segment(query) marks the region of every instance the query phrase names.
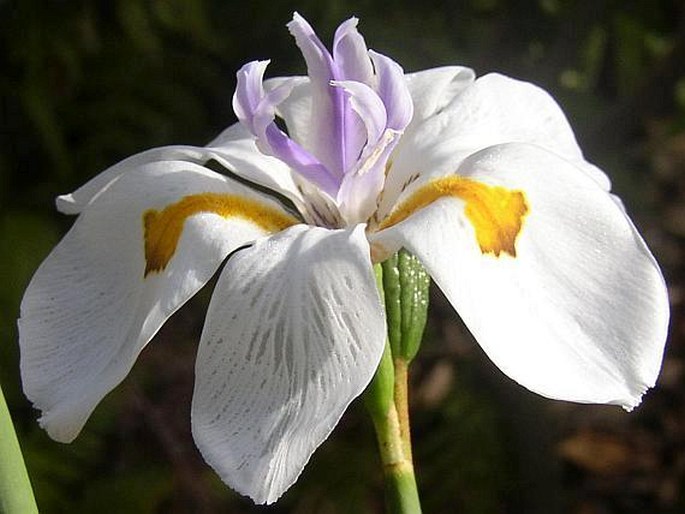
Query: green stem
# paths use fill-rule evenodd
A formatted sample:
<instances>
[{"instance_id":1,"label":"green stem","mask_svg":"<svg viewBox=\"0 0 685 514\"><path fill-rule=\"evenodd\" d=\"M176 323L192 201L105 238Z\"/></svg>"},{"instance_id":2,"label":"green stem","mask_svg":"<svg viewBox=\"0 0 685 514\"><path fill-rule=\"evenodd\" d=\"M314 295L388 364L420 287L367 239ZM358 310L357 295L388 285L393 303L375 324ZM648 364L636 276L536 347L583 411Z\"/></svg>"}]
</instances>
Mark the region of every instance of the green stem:
<instances>
[{"instance_id":1,"label":"green stem","mask_svg":"<svg viewBox=\"0 0 685 514\"><path fill-rule=\"evenodd\" d=\"M394 402L388 410L384 418L374 420L383 468L386 494L387 510L389 514L421 514L421 509L411 455L411 442L403 437L403 433L408 435L408 419L403 420Z\"/></svg>"},{"instance_id":2,"label":"green stem","mask_svg":"<svg viewBox=\"0 0 685 514\"><path fill-rule=\"evenodd\" d=\"M387 510L389 514L421 514L421 508L413 469L407 400L407 380L408 362L401 358L393 359L390 344L386 340L386 347L375 376L365 394L365 403L374 423L383 468ZM377 265L375 269L381 295L383 296L381 267Z\"/></svg>"},{"instance_id":3,"label":"green stem","mask_svg":"<svg viewBox=\"0 0 685 514\"><path fill-rule=\"evenodd\" d=\"M37 507L28 475L4 396L0 386L0 514L29 514L38 513Z\"/></svg>"},{"instance_id":4,"label":"green stem","mask_svg":"<svg viewBox=\"0 0 685 514\"><path fill-rule=\"evenodd\" d=\"M412 454L411 435L408 404L408 376L409 362L402 358L394 358L394 401L397 412L400 434L404 452L409 461L412 462Z\"/></svg>"}]
</instances>

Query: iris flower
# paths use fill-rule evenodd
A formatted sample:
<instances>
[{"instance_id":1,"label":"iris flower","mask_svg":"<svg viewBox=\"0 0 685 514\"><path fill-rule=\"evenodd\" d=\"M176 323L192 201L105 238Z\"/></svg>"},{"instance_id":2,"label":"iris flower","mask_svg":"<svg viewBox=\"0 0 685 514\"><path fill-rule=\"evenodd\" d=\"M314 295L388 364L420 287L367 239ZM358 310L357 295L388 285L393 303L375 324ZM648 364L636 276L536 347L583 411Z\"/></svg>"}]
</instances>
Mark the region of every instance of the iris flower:
<instances>
[{"instance_id":1,"label":"iris flower","mask_svg":"<svg viewBox=\"0 0 685 514\"><path fill-rule=\"evenodd\" d=\"M273 503L295 481L316 448L328 437L347 407L366 387L376 370L386 339L385 317L372 267L403 247L418 257L492 361L513 380L546 397L581 402L618 404L631 410L658 375L668 323L668 297L659 267L618 200L611 193L607 175L585 160L563 113L548 94L536 86L493 73L476 79L472 69L452 66L406 74L392 59L368 49L353 17L338 26L330 52L298 13L288 26L306 61L308 76L262 80L269 61L253 61L240 68L233 106L239 121L205 147L175 146L152 149L122 161L56 202L60 212L78 215L71 229L38 269L23 298L19 323L23 387L28 397L42 413L40 423L56 441L72 442L100 400L125 378L137 357L168 317L206 284L224 263L211 298L198 350L191 430L202 455L228 485L259 503ZM208 169L210 160L228 170L224 175Z\"/></svg>"}]
</instances>

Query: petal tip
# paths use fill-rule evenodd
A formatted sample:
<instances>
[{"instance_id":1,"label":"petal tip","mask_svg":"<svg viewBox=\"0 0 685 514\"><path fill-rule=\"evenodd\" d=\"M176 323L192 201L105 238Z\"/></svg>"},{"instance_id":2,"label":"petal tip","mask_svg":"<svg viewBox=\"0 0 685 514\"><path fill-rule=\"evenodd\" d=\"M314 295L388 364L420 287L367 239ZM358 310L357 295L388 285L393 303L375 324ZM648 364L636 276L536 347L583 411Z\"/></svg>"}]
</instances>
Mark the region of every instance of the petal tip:
<instances>
[{"instance_id":1,"label":"petal tip","mask_svg":"<svg viewBox=\"0 0 685 514\"><path fill-rule=\"evenodd\" d=\"M59 195L55 200L56 209L60 212L64 214L77 214L81 211L81 206L76 200L72 194Z\"/></svg>"},{"instance_id":2,"label":"petal tip","mask_svg":"<svg viewBox=\"0 0 685 514\"><path fill-rule=\"evenodd\" d=\"M646 387L638 393L632 396L628 399L620 402L621 407L627 412L631 412L641 404L644 395L648 391L649 387Z\"/></svg>"},{"instance_id":3,"label":"petal tip","mask_svg":"<svg viewBox=\"0 0 685 514\"><path fill-rule=\"evenodd\" d=\"M68 444L73 442L80 433L81 427L76 427L62 423L55 419L55 416L50 414L51 413L46 410L38 420L39 426L46 431L50 438L59 443Z\"/></svg>"},{"instance_id":4,"label":"petal tip","mask_svg":"<svg viewBox=\"0 0 685 514\"><path fill-rule=\"evenodd\" d=\"M293 14L292 20L285 25L294 37L298 31L314 32L310 25L305 18L296 11Z\"/></svg>"}]
</instances>

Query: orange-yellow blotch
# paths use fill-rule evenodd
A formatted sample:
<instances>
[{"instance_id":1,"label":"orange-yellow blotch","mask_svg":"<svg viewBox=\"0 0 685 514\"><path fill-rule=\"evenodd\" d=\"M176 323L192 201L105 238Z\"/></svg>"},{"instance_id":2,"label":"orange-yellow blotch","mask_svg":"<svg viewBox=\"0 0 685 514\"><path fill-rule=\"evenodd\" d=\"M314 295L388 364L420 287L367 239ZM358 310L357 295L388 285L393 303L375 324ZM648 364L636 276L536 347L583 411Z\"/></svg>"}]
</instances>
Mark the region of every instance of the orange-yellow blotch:
<instances>
[{"instance_id":1,"label":"orange-yellow blotch","mask_svg":"<svg viewBox=\"0 0 685 514\"><path fill-rule=\"evenodd\" d=\"M503 252L516 257L516 240L521 231L525 217L530 212L523 191L512 190L499 186L493 186L467 178L454 175L434 180L420 188L379 224L380 229L396 225L417 211L444 197L456 197L465 202L464 212L474 229L478 244L483 254L490 254L499 257Z\"/></svg>"},{"instance_id":2,"label":"orange-yellow blotch","mask_svg":"<svg viewBox=\"0 0 685 514\"><path fill-rule=\"evenodd\" d=\"M278 232L298 223L297 219L267 204L248 198L236 195L213 193L203 193L184 197L177 202L167 206L161 211L150 209L143 214L145 257L146 262L145 276L152 272L163 271L174 255L187 218L199 213L213 213L226 218L240 218L256 225L268 233Z\"/></svg>"}]
</instances>

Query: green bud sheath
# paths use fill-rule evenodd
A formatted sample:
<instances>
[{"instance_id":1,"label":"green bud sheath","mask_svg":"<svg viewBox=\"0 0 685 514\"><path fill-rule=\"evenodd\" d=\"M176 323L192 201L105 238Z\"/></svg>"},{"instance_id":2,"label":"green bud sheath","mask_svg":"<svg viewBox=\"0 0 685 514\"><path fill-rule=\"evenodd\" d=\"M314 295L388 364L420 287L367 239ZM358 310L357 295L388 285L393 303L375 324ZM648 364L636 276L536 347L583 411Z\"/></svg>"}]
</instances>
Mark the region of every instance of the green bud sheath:
<instances>
[{"instance_id":1,"label":"green bud sheath","mask_svg":"<svg viewBox=\"0 0 685 514\"><path fill-rule=\"evenodd\" d=\"M401 348L402 330L401 295L400 274L398 264L398 254L396 253L381 264L382 270L382 280L386 310L389 343L392 351L393 357L397 355Z\"/></svg>"},{"instance_id":2,"label":"green bud sheath","mask_svg":"<svg viewBox=\"0 0 685 514\"><path fill-rule=\"evenodd\" d=\"M426 323L429 300L429 293L430 277L418 259L406 250L403 249L382 264L383 272L383 283L385 295L386 312L388 319L388 332L393 358L401 358L409 363L414 358L419 349Z\"/></svg>"}]
</instances>

